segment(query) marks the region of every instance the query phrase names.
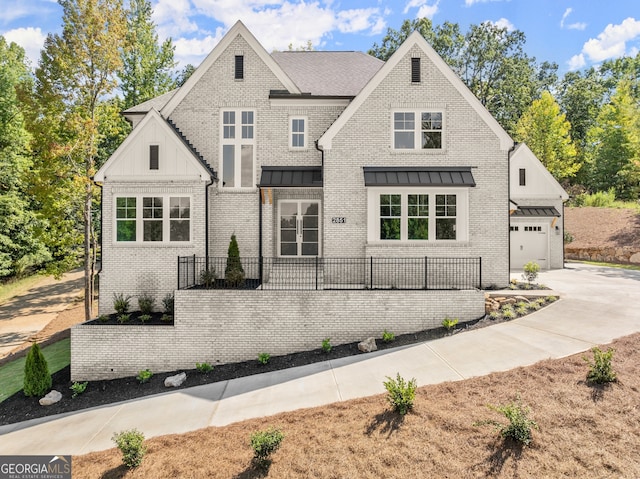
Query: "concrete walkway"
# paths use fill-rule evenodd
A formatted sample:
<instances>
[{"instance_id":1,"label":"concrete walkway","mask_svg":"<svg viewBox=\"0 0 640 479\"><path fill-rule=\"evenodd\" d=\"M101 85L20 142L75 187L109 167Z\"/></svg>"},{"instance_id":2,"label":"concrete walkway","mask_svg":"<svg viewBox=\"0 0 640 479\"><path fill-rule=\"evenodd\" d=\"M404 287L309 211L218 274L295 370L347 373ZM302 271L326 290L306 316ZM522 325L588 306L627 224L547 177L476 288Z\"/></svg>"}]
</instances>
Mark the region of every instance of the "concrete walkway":
<instances>
[{"instance_id":1,"label":"concrete walkway","mask_svg":"<svg viewBox=\"0 0 640 479\"><path fill-rule=\"evenodd\" d=\"M637 309L637 300L640 289L640 272L590 266L574 263L563 270L541 273L540 281L561 294L562 300L523 318L417 345L362 355L208 385L200 386L84 411L0 427L0 449L3 454L80 454L114 447L111 438L114 432L136 427L149 437L173 433L181 433L209 426L220 426L242 420L382 393L385 376L394 376L398 372L406 378L415 377L419 385L458 380L532 364L544 359L562 357L585 351L595 345L608 343L616 338L640 331L640 314Z\"/></svg>"}]
</instances>

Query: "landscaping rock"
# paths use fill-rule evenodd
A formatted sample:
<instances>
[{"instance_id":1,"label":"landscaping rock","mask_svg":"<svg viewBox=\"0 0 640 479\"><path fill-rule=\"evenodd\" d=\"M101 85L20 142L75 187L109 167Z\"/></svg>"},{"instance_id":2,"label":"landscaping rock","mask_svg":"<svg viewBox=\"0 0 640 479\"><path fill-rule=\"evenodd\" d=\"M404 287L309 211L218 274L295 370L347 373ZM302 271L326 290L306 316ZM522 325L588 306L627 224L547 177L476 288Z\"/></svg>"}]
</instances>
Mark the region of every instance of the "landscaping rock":
<instances>
[{"instance_id":1,"label":"landscaping rock","mask_svg":"<svg viewBox=\"0 0 640 479\"><path fill-rule=\"evenodd\" d=\"M54 404L58 402L62 399L62 394L56 390L53 390L49 392L49 393L39 400L40 405L44 406L48 406Z\"/></svg>"},{"instance_id":2,"label":"landscaping rock","mask_svg":"<svg viewBox=\"0 0 640 479\"><path fill-rule=\"evenodd\" d=\"M358 344L358 350L362 352L369 352L376 351L377 347L376 342L374 337L370 337L363 341Z\"/></svg>"},{"instance_id":3,"label":"landscaping rock","mask_svg":"<svg viewBox=\"0 0 640 479\"><path fill-rule=\"evenodd\" d=\"M187 375L185 374L187 373L182 372L182 373L172 376L166 378L164 382L165 387L178 387L182 385L186 380Z\"/></svg>"}]
</instances>

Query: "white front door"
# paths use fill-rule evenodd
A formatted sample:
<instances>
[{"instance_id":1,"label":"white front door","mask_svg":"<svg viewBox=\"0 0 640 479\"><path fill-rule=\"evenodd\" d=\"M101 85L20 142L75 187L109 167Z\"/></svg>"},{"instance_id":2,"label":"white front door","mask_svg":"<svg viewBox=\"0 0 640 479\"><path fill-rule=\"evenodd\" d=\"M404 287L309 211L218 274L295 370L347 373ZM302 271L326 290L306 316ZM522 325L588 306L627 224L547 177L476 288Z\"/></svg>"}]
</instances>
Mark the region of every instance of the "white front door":
<instances>
[{"instance_id":1,"label":"white front door","mask_svg":"<svg viewBox=\"0 0 640 479\"><path fill-rule=\"evenodd\" d=\"M320 256L320 209L319 201L313 200L282 200L279 205L278 250L278 255L283 257Z\"/></svg>"},{"instance_id":2,"label":"white front door","mask_svg":"<svg viewBox=\"0 0 640 479\"><path fill-rule=\"evenodd\" d=\"M511 258L511 269L520 269L527 263L532 261L538 264L541 269L548 269L549 265L548 261L549 251L548 224L512 221L510 228Z\"/></svg>"}]
</instances>

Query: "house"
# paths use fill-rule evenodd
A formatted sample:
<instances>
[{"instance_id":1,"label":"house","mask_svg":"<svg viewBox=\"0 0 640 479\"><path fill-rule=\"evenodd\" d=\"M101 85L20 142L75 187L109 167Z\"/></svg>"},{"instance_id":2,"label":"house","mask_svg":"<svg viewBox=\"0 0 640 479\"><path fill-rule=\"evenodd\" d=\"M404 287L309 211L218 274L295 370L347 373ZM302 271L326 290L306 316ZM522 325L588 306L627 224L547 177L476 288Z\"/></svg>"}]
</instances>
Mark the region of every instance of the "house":
<instances>
[{"instance_id":1,"label":"house","mask_svg":"<svg viewBox=\"0 0 640 479\"><path fill-rule=\"evenodd\" d=\"M322 338L331 337L334 345L357 340L389 329L398 334L438 326L447 314L465 321L484 315L482 287L505 286L509 281L509 160L514 164L512 139L418 32L411 34L386 63L360 52L267 52L240 21L234 25L181 88L123 112L135 128L94 177L103 189L102 257L99 311L111 314L114 294L151 294L158 300L175 291L175 321L171 327L158 328L79 325L72 332L72 375L75 379L124 376L147 366L156 371L193 367L196 361L225 362L253 358L260 350L276 354L317 347ZM246 277L256 287L252 290L194 289L204 269L222 278L230 236L236 235Z\"/></svg>"},{"instance_id":2,"label":"house","mask_svg":"<svg viewBox=\"0 0 640 479\"><path fill-rule=\"evenodd\" d=\"M511 156L510 181L510 196L512 204L510 210L510 260L512 269L520 269L529 261L535 262L543 269L559 269L564 267L564 203L569 197L567 193L533 153L526 144L518 144Z\"/></svg>"}]
</instances>

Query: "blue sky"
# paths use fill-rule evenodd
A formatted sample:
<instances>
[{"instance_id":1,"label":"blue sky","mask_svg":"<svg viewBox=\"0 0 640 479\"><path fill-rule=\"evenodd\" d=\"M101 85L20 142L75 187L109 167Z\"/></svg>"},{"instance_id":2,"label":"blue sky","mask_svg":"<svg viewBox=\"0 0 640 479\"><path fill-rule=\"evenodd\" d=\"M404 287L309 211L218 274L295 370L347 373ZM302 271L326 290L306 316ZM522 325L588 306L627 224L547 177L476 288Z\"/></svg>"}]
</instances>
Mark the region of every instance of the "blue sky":
<instances>
[{"instance_id":1,"label":"blue sky","mask_svg":"<svg viewBox=\"0 0 640 479\"><path fill-rule=\"evenodd\" d=\"M189 63L197 65L237 20L242 20L268 51L304 45L309 41L319 50L354 50L367 51L375 42L379 43L389 27L398 29L403 20L427 16L437 25L445 21L457 22L465 31L469 25L490 21L509 28L523 31L527 37L526 52L540 61L546 60L558 62L560 74L598 64L605 60L627 55L635 56L640 49L640 3L635 0L330 0L152 0L154 19L161 39L172 37L176 48L175 55L181 67ZM60 32L62 9L54 0L2 0L0 7L0 34L24 47L35 66L46 35Z\"/></svg>"}]
</instances>

